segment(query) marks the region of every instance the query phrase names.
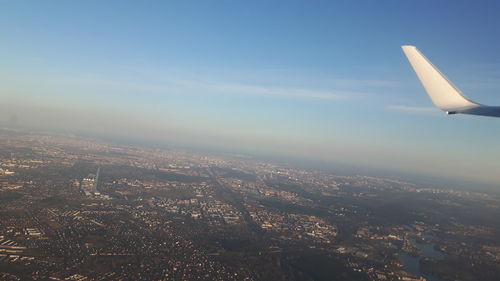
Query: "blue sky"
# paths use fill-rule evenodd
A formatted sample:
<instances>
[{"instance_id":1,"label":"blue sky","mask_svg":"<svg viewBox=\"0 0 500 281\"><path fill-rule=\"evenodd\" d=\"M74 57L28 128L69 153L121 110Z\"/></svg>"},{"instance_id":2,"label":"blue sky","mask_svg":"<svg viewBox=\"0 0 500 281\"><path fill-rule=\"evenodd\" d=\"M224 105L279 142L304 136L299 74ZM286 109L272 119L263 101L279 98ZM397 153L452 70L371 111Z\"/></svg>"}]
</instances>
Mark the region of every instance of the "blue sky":
<instances>
[{"instance_id":1,"label":"blue sky","mask_svg":"<svg viewBox=\"0 0 500 281\"><path fill-rule=\"evenodd\" d=\"M493 183L500 182L498 170L500 119L468 116L445 116L432 106L399 46L413 43L471 98L482 103L500 105L500 43L497 35L500 28L500 2L491 1L225 1L0 1L0 94L2 110L0 123L16 114L19 124L44 127L55 127L121 136L137 136L158 141L168 141L261 154L294 156L449 177L470 179Z\"/></svg>"}]
</instances>

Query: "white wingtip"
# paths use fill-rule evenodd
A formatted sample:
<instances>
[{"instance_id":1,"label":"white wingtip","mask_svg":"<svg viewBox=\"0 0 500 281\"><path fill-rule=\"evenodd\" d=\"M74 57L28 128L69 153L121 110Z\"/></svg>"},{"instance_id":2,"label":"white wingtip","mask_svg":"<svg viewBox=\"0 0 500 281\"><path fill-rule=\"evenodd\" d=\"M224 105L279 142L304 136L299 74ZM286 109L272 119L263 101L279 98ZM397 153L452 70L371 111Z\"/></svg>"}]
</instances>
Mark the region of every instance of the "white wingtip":
<instances>
[{"instance_id":1,"label":"white wingtip","mask_svg":"<svg viewBox=\"0 0 500 281\"><path fill-rule=\"evenodd\" d=\"M446 112L455 112L470 108L475 107L480 105L470 100L464 96L456 86L450 81L414 46L406 45L401 47L402 48L409 61L433 103L439 108Z\"/></svg>"}]
</instances>

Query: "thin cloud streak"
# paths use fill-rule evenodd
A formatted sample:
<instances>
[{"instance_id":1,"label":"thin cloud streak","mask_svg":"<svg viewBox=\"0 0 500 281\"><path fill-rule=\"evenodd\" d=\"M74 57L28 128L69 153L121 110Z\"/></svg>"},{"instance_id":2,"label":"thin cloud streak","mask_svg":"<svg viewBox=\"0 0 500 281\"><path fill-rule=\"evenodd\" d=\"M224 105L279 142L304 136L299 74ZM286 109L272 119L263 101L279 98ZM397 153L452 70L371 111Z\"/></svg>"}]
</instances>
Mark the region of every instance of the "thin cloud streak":
<instances>
[{"instance_id":1,"label":"thin cloud streak","mask_svg":"<svg viewBox=\"0 0 500 281\"><path fill-rule=\"evenodd\" d=\"M417 114L428 115L436 115L440 112L437 108L433 107L423 107L417 106L397 105L391 105L387 107L387 108L394 111L404 112Z\"/></svg>"},{"instance_id":2,"label":"thin cloud streak","mask_svg":"<svg viewBox=\"0 0 500 281\"><path fill-rule=\"evenodd\" d=\"M236 84L207 84L203 87L210 89L214 92L218 92L225 93L243 95L272 96L288 98L305 98L318 99L335 100L347 98L351 93L343 92L345 93L335 93L330 91L326 91L303 88L289 88L261 86L256 85Z\"/></svg>"},{"instance_id":3,"label":"thin cloud streak","mask_svg":"<svg viewBox=\"0 0 500 281\"><path fill-rule=\"evenodd\" d=\"M118 92L130 93L132 91L138 94L177 94L181 93L194 94L223 94L252 96L313 99L332 100L336 100L345 99L367 94L367 93L351 91L332 91L312 89L305 87L288 87L253 85L252 84L207 82L198 80L180 79L167 79L159 83L137 83L112 80L87 75L71 80L71 81L106 89L108 90L111 88Z\"/></svg>"}]
</instances>

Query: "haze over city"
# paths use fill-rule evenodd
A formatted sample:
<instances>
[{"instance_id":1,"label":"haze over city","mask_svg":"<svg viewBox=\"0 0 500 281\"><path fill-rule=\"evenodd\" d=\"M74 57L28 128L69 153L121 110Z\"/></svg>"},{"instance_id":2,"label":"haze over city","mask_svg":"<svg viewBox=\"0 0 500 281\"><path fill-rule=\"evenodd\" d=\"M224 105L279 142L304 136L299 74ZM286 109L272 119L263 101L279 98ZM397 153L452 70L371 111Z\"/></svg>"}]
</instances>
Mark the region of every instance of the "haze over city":
<instances>
[{"instance_id":1,"label":"haze over city","mask_svg":"<svg viewBox=\"0 0 500 281\"><path fill-rule=\"evenodd\" d=\"M484 103L500 105L500 57L498 53L499 5L496 1L314 1L239 1L52 1L2 1L0 12L2 43L0 47L0 125L27 128L47 129L118 138L124 138L261 155L292 157L450 178L471 180L492 184L500 182L497 160L500 156L498 119L465 116L446 116L432 105L400 49L403 44L415 44L470 97Z\"/></svg>"}]
</instances>

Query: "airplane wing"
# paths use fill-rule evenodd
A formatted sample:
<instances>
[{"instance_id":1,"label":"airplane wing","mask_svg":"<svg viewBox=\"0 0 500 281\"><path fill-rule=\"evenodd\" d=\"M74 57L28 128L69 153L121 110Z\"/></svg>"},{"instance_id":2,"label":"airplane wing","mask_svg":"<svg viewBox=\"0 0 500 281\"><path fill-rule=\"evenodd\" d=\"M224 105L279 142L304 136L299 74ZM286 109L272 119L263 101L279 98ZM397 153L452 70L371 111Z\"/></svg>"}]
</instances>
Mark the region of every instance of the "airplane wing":
<instances>
[{"instance_id":1,"label":"airplane wing","mask_svg":"<svg viewBox=\"0 0 500 281\"><path fill-rule=\"evenodd\" d=\"M433 103L439 108L449 114L456 114L456 113L477 115L497 117L500 117L500 106L488 106L477 103L469 99L443 74L414 46L401 46L404 52Z\"/></svg>"}]
</instances>

